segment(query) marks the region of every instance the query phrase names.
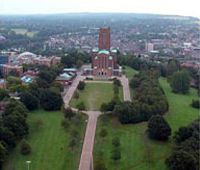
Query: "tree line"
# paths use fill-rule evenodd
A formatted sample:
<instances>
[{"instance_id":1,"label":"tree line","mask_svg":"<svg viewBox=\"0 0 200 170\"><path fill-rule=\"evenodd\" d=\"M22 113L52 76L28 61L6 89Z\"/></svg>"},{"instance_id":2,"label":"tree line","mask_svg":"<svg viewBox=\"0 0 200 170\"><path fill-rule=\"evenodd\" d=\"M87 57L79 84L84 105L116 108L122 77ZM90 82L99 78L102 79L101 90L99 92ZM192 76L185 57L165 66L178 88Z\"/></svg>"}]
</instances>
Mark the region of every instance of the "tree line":
<instances>
[{"instance_id":1,"label":"tree line","mask_svg":"<svg viewBox=\"0 0 200 170\"><path fill-rule=\"evenodd\" d=\"M28 135L29 131L29 127L27 123L28 110L26 108L21 102L14 99L9 99L6 104L5 108L0 119L0 169L1 169L3 164L6 160L10 152L15 148L17 143L22 139Z\"/></svg>"},{"instance_id":2,"label":"tree line","mask_svg":"<svg viewBox=\"0 0 200 170\"><path fill-rule=\"evenodd\" d=\"M200 119L196 120L189 125L184 127L180 127L177 132L176 131L174 136L175 144L175 145L171 154L165 161L167 166L170 170L198 170L199 168L199 159L200 149L199 145L200 139L200 129L199 125L200 123Z\"/></svg>"},{"instance_id":3,"label":"tree line","mask_svg":"<svg viewBox=\"0 0 200 170\"><path fill-rule=\"evenodd\" d=\"M113 113L118 116L120 122L123 123L137 123L142 121L146 121L150 119L152 115L156 115L157 114L162 115L166 112L168 111L168 103L163 90L158 81L158 77L157 72L152 70L147 70L149 71L142 71L138 74L137 74L131 79L130 83L130 87L133 91L133 102L124 102L118 105L114 108Z\"/></svg>"}]
</instances>

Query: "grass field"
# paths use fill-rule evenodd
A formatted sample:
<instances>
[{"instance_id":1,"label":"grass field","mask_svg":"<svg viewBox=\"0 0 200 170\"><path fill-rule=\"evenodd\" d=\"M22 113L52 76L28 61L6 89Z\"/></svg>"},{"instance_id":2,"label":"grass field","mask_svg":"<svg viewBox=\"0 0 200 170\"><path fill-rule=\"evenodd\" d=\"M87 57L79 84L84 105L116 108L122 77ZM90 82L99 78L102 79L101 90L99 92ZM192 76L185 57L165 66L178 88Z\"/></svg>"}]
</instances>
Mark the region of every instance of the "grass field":
<instances>
[{"instance_id":1,"label":"grass field","mask_svg":"<svg viewBox=\"0 0 200 170\"><path fill-rule=\"evenodd\" d=\"M31 31L31 32L26 29L20 28L15 28L11 30L13 31L17 34L27 35L28 37L32 37L38 32L34 31Z\"/></svg>"},{"instance_id":2,"label":"grass field","mask_svg":"<svg viewBox=\"0 0 200 170\"><path fill-rule=\"evenodd\" d=\"M69 131L65 130L61 125L61 121L63 118L63 114L60 112L53 112L37 111L30 114L28 119L30 127L30 134L27 140L30 144L32 148L32 153L27 156L23 156L20 154L19 147L16 148L10 156L3 170L24 170L27 168L26 161L29 160L31 161L30 170L77 170L79 162L81 147L81 141L77 148L73 151L68 147L70 128L76 128L80 132L82 140L84 135L85 125L85 121L86 117L82 114L81 123L71 126L70 127Z\"/></svg>"},{"instance_id":3,"label":"grass field","mask_svg":"<svg viewBox=\"0 0 200 170\"><path fill-rule=\"evenodd\" d=\"M86 107L86 110L100 110L100 108L101 104L105 102L106 103L110 101L112 99L113 95L113 84L111 83L86 83L85 89L83 91L79 91L79 98L77 99L73 98L70 102L70 106L75 107L78 103L83 101ZM122 88L120 88L120 93L119 93L121 100L123 95Z\"/></svg>"},{"instance_id":4,"label":"grass field","mask_svg":"<svg viewBox=\"0 0 200 170\"><path fill-rule=\"evenodd\" d=\"M125 75L126 75L129 80L136 74L139 72L135 70L128 66L124 66L125 68L123 71Z\"/></svg>"},{"instance_id":5,"label":"grass field","mask_svg":"<svg viewBox=\"0 0 200 170\"><path fill-rule=\"evenodd\" d=\"M147 126L146 122L130 125L121 125L115 117L112 117L107 120L101 116L98 122L94 152L95 158L102 157L104 160L106 167L110 170L165 170L166 168L164 162L166 158L170 154L173 144L172 138L167 142L160 142L148 139L145 133ZM197 98L196 90L191 89L189 94L185 95L181 95L172 93L169 85L165 79L161 77L160 81L169 102L169 112L164 116L167 120L172 128L173 132L177 130L181 126L187 125L198 117L198 110L193 108L189 105L193 98ZM118 162L113 162L111 158L112 144L112 138L116 136L120 137L121 145L121 153L122 159ZM108 131L108 135L103 140L99 135L99 131L104 127ZM135 72L128 67L127 74L128 77L132 77L131 72L134 74Z\"/></svg>"}]
</instances>

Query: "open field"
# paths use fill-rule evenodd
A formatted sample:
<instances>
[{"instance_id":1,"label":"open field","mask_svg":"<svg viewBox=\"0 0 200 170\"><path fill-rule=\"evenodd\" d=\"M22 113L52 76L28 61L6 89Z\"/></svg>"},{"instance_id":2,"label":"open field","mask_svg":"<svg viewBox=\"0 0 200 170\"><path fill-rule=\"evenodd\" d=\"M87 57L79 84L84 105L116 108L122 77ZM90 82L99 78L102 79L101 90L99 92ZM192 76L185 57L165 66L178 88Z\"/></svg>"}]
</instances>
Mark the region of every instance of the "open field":
<instances>
[{"instance_id":1,"label":"open field","mask_svg":"<svg viewBox=\"0 0 200 170\"><path fill-rule=\"evenodd\" d=\"M72 98L72 100L70 102L70 106L75 107L80 102L84 102L85 106L86 106L86 110L100 110L100 108L101 104L105 102L105 103L110 102L114 94L113 93L113 84L111 83L102 83L98 82L100 83L86 83L85 89L83 91L79 91L79 97L78 99ZM121 100L123 96L122 88L120 88L120 91L119 93Z\"/></svg>"},{"instance_id":2,"label":"open field","mask_svg":"<svg viewBox=\"0 0 200 170\"><path fill-rule=\"evenodd\" d=\"M165 170L166 167L164 162L166 158L170 154L173 144L172 138L167 142L160 142L148 139L146 136L145 132L147 128L147 123L145 122L137 124L127 125L121 125L115 117L105 118L101 116L98 121L95 146L94 151L94 159L103 158L106 166L109 170L133 170ZM193 98L197 98L196 90L192 89L189 94L185 95L181 95L172 93L169 85L165 79L161 77L160 82L164 90L168 100L169 104L169 112L165 116L171 127L172 127L173 133L181 126L187 125L198 117L198 110L193 108L189 105ZM113 148L112 143L112 138L116 136L120 137L121 145L121 160L115 163L111 158L111 153ZM102 128L104 128L108 131L108 135L104 138L100 137L99 133ZM128 67L128 77L132 77L131 76L130 72L135 73L135 71L131 71Z\"/></svg>"},{"instance_id":3,"label":"open field","mask_svg":"<svg viewBox=\"0 0 200 170\"><path fill-rule=\"evenodd\" d=\"M64 129L61 125L61 121L63 118L63 114L60 112L47 112L39 110L40 111L32 112L29 116L30 134L27 140L30 144L32 148L32 153L27 156L23 156L20 154L19 147L16 148L10 156L3 170L24 170L27 168L26 161L29 160L31 161L30 168L32 170L77 170L78 168L79 161L81 150L81 145L82 140L81 140L76 149L72 150L68 147L69 139L70 129L77 129L80 133L82 139L84 134L85 128L85 122L86 116L81 115L81 119L79 124L73 125L70 126L69 131Z\"/></svg>"},{"instance_id":4,"label":"open field","mask_svg":"<svg viewBox=\"0 0 200 170\"><path fill-rule=\"evenodd\" d=\"M17 34L27 35L28 37L32 37L38 32L34 31L30 32L26 29L20 28L15 28L11 30L13 31Z\"/></svg>"}]
</instances>

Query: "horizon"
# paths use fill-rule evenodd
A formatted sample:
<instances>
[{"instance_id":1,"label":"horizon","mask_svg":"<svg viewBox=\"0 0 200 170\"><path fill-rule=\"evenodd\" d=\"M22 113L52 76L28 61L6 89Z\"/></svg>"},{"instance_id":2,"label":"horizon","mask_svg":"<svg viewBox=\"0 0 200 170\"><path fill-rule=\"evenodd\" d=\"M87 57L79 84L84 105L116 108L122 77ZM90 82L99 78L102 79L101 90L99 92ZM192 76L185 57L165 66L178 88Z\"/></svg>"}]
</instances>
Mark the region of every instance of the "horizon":
<instances>
[{"instance_id":1,"label":"horizon","mask_svg":"<svg viewBox=\"0 0 200 170\"><path fill-rule=\"evenodd\" d=\"M139 1L133 0L126 0L120 1L108 0L110 1L103 0L99 2L98 0L85 0L84 3L79 0L57 0L59 1L53 0L49 2L46 0L41 0L39 5L33 0L1 0L0 5L0 15L38 15L59 14L63 14L94 13L126 13L142 14L165 15L180 16L191 17L195 17L200 19L200 12L198 8L198 0L192 0L183 2L180 0L174 0L176 1L171 0L167 1L159 0L152 1L144 0Z\"/></svg>"}]
</instances>

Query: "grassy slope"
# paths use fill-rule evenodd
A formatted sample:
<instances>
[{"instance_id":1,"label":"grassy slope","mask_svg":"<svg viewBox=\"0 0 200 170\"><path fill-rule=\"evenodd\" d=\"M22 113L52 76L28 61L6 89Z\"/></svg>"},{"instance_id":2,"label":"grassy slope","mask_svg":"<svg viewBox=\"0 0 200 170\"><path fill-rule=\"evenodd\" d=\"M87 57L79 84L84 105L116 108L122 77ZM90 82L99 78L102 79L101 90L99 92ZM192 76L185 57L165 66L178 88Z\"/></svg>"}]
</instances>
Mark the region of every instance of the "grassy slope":
<instances>
[{"instance_id":1,"label":"grassy slope","mask_svg":"<svg viewBox=\"0 0 200 170\"><path fill-rule=\"evenodd\" d=\"M37 111L29 114L30 134L28 140L32 148L32 153L27 156L22 156L19 152L19 148L16 148L11 155L4 169L5 170L10 170L12 166L17 170L21 170L26 169L25 161L30 159L31 163L31 168L29 169L36 170L76 170L78 167L79 160L81 148L81 143L75 151L71 151L68 147L69 139L69 132L66 132L61 126L61 121L63 118L63 114L60 112L53 112ZM85 116L80 126L76 126L77 130L81 133L82 139L84 134L85 124L84 122ZM37 128L36 123L37 121L43 122L41 128Z\"/></svg>"},{"instance_id":2,"label":"grassy slope","mask_svg":"<svg viewBox=\"0 0 200 170\"><path fill-rule=\"evenodd\" d=\"M70 102L70 104L72 107L76 107L77 103L81 102L82 101L85 103L87 111L88 110L99 110L102 103L106 103L110 101L112 99L113 95L113 87L112 83L86 83L86 86L84 90L83 91L79 91L79 99L77 99L73 98ZM120 88L120 96L123 96L122 88Z\"/></svg>"},{"instance_id":3,"label":"grassy slope","mask_svg":"<svg viewBox=\"0 0 200 170\"><path fill-rule=\"evenodd\" d=\"M160 78L160 83L162 86L164 90L169 103L169 111L165 116L167 120L170 124L173 130L175 131L181 126L187 125L188 124L198 117L198 110L194 108L191 107L190 104L192 101L192 99L196 99L198 98L196 89L191 88L190 91L190 93L186 95L176 94L172 93L169 84L168 84L166 79L162 78Z\"/></svg>"},{"instance_id":4,"label":"grassy slope","mask_svg":"<svg viewBox=\"0 0 200 170\"><path fill-rule=\"evenodd\" d=\"M113 169L122 170L127 169L142 170L155 170L166 169L164 161L168 155L169 155L173 144L171 139L167 142L159 142L148 139L145 135L145 131L147 126L146 122L133 125L122 125L114 118L110 119L106 124L101 117L98 124L96 139L95 152L95 157L98 157L99 152L103 152L105 164L109 170L115 170ZM197 97L196 90L192 89L188 95L183 95L173 94L170 89L169 85L165 79L161 78L160 82L166 94L170 107L169 113L167 113L165 117L171 126L174 132L178 127L186 125L198 117L198 110L188 106L192 99ZM113 148L111 143L114 136L119 136L121 141L121 149L122 159L116 164L110 159L112 147ZM106 128L108 132L108 136L104 139L99 138L99 132L102 127ZM135 71L131 71L131 67L126 70L128 78L132 77L130 73L135 74Z\"/></svg>"},{"instance_id":5,"label":"grassy slope","mask_svg":"<svg viewBox=\"0 0 200 170\"><path fill-rule=\"evenodd\" d=\"M135 70L128 66L125 66L125 70L123 71L125 75L126 75L129 80L136 74L139 72Z\"/></svg>"}]
</instances>

